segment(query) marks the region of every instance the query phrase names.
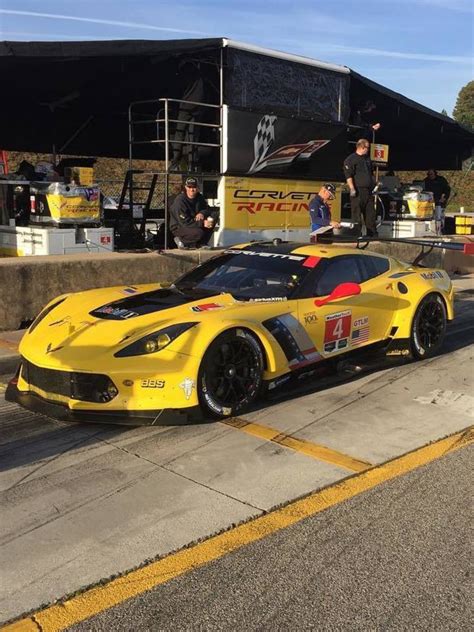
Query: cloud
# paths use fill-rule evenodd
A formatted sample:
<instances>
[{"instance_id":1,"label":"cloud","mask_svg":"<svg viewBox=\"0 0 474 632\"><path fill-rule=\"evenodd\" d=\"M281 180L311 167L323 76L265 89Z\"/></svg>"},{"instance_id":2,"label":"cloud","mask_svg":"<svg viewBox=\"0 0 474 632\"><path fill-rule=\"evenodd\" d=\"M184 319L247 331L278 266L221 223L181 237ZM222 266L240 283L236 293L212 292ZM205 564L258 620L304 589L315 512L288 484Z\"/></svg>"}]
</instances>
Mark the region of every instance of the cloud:
<instances>
[{"instance_id":1,"label":"cloud","mask_svg":"<svg viewBox=\"0 0 474 632\"><path fill-rule=\"evenodd\" d=\"M450 11L455 11L469 13L473 13L473 6L471 0L398 0L399 4L403 2L412 6L417 4L428 7L434 7L442 9L446 9Z\"/></svg>"},{"instance_id":2,"label":"cloud","mask_svg":"<svg viewBox=\"0 0 474 632\"><path fill-rule=\"evenodd\" d=\"M472 64L472 56L441 55L418 53L408 53L378 49L355 47L350 47L342 45L328 45L325 49L337 52L343 52L362 55L375 56L380 57L380 56L403 59L416 60L462 64Z\"/></svg>"},{"instance_id":3,"label":"cloud","mask_svg":"<svg viewBox=\"0 0 474 632\"><path fill-rule=\"evenodd\" d=\"M58 40L62 41L67 40L71 40L75 41L82 40L92 40L97 41L97 35L92 35L57 33L48 32L47 34L41 32L27 31L9 31L7 35L8 39L13 38L16 40L21 40L19 39L30 41L53 41ZM114 40L118 38L113 37L101 36L101 40Z\"/></svg>"},{"instance_id":4,"label":"cloud","mask_svg":"<svg viewBox=\"0 0 474 632\"><path fill-rule=\"evenodd\" d=\"M208 34L200 31L174 28L168 27L161 27L148 24L121 21L82 17L58 14L46 13L29 11L0 9L0 14L35 17L47 19L73 21L122 27L143 29L161 32L207 36Z\"/></svg>"}]
</instances>

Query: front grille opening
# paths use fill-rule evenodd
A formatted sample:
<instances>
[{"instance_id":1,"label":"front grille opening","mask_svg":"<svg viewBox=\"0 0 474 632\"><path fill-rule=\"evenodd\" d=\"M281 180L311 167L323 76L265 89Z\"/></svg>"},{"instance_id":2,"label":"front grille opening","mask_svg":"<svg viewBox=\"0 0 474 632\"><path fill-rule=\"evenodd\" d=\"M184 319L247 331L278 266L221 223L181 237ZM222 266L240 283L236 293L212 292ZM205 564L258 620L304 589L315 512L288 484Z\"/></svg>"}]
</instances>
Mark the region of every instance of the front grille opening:
<instances>
[{"instance_id":1,"label":"front grille opening","mask_svg":"<svg viewBox=\"0 0 474 632\"><path fill-rule=\"evenodd\" d=\"M22 377L27 383L48 393L64 396L71 399L99 403L106 403L110 401L118 394L118 390L111 379L105 375L63 371L41 368L23 359L22 366Z\"/></svg>"}]
</instances>

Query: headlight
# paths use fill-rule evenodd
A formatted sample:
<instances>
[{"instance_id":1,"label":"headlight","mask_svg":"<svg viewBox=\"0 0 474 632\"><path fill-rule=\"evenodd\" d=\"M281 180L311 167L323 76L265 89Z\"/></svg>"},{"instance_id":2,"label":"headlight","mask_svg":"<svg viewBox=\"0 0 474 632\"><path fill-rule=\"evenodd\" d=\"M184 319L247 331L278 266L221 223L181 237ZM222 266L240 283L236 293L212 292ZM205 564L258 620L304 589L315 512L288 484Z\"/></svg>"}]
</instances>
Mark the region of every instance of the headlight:
<instances>
[{"instance_id":1,"label":"headlight","mask_svg":"<svg viewBox=\"0 0 474 632\"><path fill-rule=\"evenodd\" d=\"M53 303L47 307L42 311L40 313L36 318L31 325L29 329L30 334L37 326L50 312L68 297L63 297Z\"/></svg>"},{"instance_id":2,"label":"headlight","mask_svg":"<svg viewBox=\"0 0 474 632\"><path fill-rule=\"evenodd\" d=\"M198 324L197 322L189 322L170 326L148 335L122 349L114 354L115 357L125 357L141 355L146 355L160 351L167 346L184 332Z\"/></svg>"}]
</instances>

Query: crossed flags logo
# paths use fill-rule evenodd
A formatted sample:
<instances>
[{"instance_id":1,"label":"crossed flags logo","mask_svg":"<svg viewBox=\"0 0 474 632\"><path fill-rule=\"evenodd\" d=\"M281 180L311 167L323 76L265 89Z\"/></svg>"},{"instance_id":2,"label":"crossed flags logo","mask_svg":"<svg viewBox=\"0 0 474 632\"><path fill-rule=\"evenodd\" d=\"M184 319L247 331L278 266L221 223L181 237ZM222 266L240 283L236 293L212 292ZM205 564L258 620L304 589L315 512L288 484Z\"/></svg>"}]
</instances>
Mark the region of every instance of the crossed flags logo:
<instances>
[{"instance_id":1,"label":"crossed flags logo","mask_svg":"<svg viewBox=\"0 0 474 632\"><path fill-rule=\"evenodd\" d=\"M329 143L329 140L311 140L304 143L283 146L270 153L268 153L275 141L275 123L278 117L271 115L264 115L257 125L257 132L254 138L254 160L248 172L249 174L258 172L264 169L268 166L276 166L287 165L291 163L296 159L307 159L311 157L313 153Z\"/></svg>"},{"instance_id":2,"label":"crossed flags logo","mask_svg":"<svg viewBox=\"0 0 474 632\"><path fill-rule=\"evenodd\" d=\"M249 169L249 173L260 170L257 167L264 159L275 139L274 124L278 117L271 115L264 115L257 125L257 132L254 138L254 161Z\"/></svg>"}]
</instances>

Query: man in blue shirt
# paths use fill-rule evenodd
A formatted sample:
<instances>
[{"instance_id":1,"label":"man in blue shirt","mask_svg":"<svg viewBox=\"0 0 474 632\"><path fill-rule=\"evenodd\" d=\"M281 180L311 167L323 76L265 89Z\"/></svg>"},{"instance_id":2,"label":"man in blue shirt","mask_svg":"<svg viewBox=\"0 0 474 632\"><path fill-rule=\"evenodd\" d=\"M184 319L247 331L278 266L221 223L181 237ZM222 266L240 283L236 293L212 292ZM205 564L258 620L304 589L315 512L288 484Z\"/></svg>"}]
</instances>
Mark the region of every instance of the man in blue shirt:
<instances>
[{"instance_id":1,"label":"man in blue shirt","mask_svg":"<svg viewBox=\"0 0 474 632\"><path fill-rule=\"evenodd\" d=\"M309 210L311 222L311 233L324 227L340 228L340 223L331 219L331 214L330 207L327 202L335 198L336 187L330 183L322 186L317 195L310 201Z\"/></svg>"}]
</instances>

